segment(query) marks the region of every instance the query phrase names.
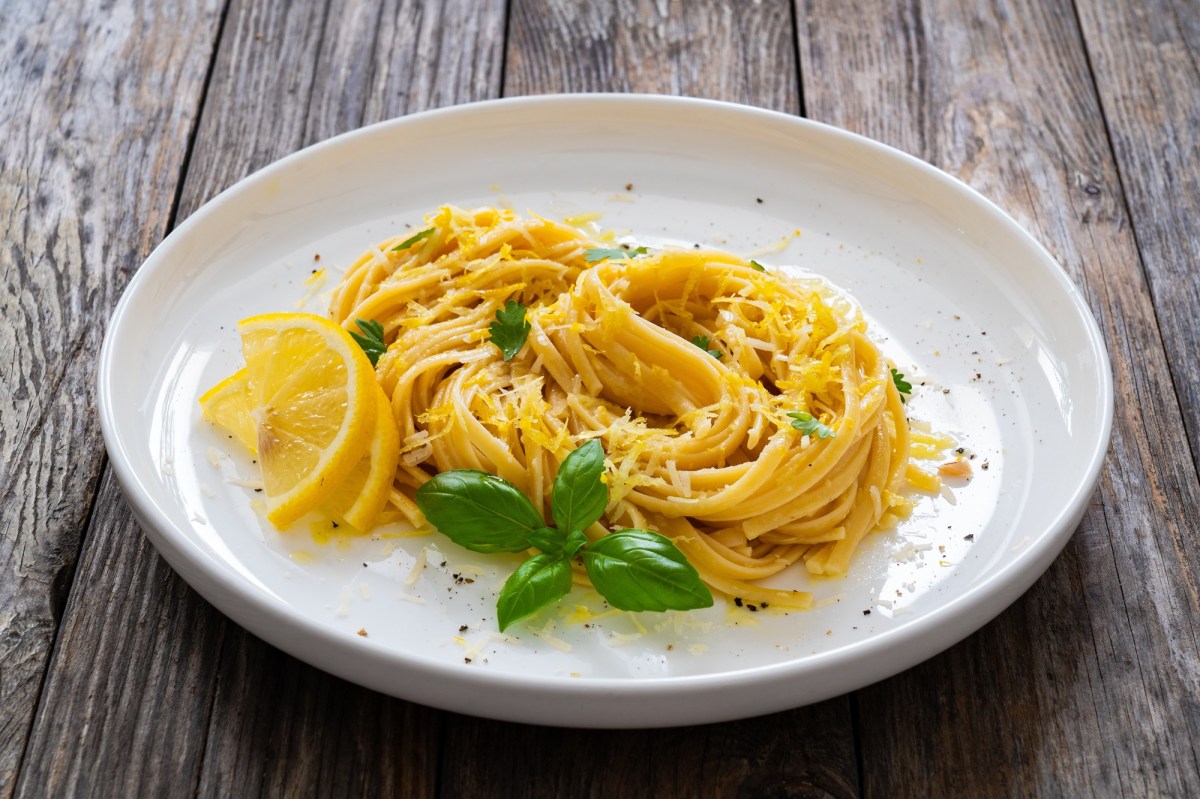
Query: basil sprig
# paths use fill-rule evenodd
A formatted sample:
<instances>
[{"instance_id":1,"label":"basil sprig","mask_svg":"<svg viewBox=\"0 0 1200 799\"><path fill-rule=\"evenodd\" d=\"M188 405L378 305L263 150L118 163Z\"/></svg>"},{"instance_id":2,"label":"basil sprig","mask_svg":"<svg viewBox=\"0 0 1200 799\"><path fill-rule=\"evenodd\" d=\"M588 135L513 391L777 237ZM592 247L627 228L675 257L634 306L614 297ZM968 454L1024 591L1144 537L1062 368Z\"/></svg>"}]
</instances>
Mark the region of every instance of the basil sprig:
<instances>
[{"instance_id":1,"label":"basil sprig","mask_svg":"<svg viewBox=\"0 0 1200 799\"><path fill-rule=\"evenodd\" d=\"M604 451L595 438L574 450L564 461L554 481L551 506L555 526L546 526L540 512L518 488L497 476L474 470L454 470L437 475L417 491L416 502L428 521L451 540L465 548L484 553L519 552L535 547L541 552L522 564L507 580L497 600L498 622L501 631L564 597L572 587L571 560L579 556L595 589L616 609L636 611L687 610L712 606L713 597L683 553L667 538L655 532L633 529L617 531L590 543L583 531L600 519L609 498L604 480Z\"/></svg>"}]
</instances>

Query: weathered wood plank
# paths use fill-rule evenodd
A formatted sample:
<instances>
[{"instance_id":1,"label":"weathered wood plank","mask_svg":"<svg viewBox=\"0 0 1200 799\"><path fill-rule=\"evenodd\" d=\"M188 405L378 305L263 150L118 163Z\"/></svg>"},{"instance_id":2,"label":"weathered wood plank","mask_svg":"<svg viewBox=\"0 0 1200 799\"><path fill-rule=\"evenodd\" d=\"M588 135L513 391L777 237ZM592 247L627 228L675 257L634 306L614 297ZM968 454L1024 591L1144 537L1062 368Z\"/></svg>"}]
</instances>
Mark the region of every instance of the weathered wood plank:
<instances>
[{"instance_id":1,"label":"weathered wood plank","mask_svg":"<svg viewBox=\"0 0 1200 799\"><path fill-rule=\"evenodd\" d=\"M71 594L58 647L31 738L19 793L175 795L200 791L214 795L429 795L435 770L437 714L339 681L280 653L228 622L183 584L156 555L128 515L115 482L106 479L81 557L81 580ZM504 17L503 3L456 0L431 8L417 2L300 4L235 0L230 8L181 197L180 220L226 186L275 159L317 139L380 118L444 102L480 99L499 94ZM116 215L130 212L116 197L105 207ZM148 246L161 237L162 227L144 233ZM169 204L170 189L146 201Z\"/></svg>"},{"instance_id":2,"label":"weathered wood plank","mask_svg":"<svg viewBox=\"0 0 1200 799\"><path fill-rule=\"evenodd\" d=\"M854 746L845 699L837 699L797 711L737 722L666 730L632 731L558 730L448 716L449 733L444 743L446 753L470 753L469 759L447 758L441 775L443 797L527 797L531 796L691 798L701 796L782 797L790 796L857 797L857 779L852 759L847 769L846 755Z\"/></svg>"},{"instance_id":3,"label":"weathered wood plank","mask_svg":"<svg viewBox=\"0 0 1200 799\"><path fill-rule=\"evenodd\" d=\"M1200 230L1195 222L1200 215L1200 17L1200 9L1190 0L1165 0L1119 4L1079 0L1078 12L1129 207L1130 217L1147 277L1189 437L1193 461L1200 470L1200 358L1197 354L1200 331Z\"/></svg>"},{"instance_id":4,"label":"weathered wood plank","mask_svg":"<svg viewBox=\"0 0 1200 799\"><path fill-rule=\"evenodd\" d=\"M614 0L584 4L569 0L514 0L511 8L504 91L508 95L598 91L664 93L740 102L792 113L799 111L792 15L788 3L779 0L742 4L701 0Z\"/></svg>"},{"instance_id":5,"label":"weathered wood plank","mask_svg":"<svg viewBox=\"0 0 1200 799\"><path fill-rule=\"evenodd\" d=\"M195 666L216 657L226 622L192 592L142 538L111 472L106 470L51 668L16 792L18 796L169 796L189 792L197 781L204 752L204 737L215 676L214 669Z\"/></svg>"},{"instance_id":6,"label":"weathered wood plank","mask_svg":"<svg viewBox=\"0 0 1200 799\"><path fill-rule=\"evenodd\" d=\"M13 792L51 650L75 569L82 533L97 485L104 454L93 404L95 359L106 319L126 279L166 229L219 20L220 0L192 3L168 13L166 3L114 1L101 10L91 3L65 0L56 3L18 2L0 4L0 300L0 596L0 798Z\"/></svg>"},{"instance_id":7,"label":"weathered wood plank","mask_svg":"<svg viewBox=\"0 0 1200 799\"><path fill-rule=\"evenodd\" d=\"M210 726L198 794L207 797L239 797L255 795L382 797L435 796L442 713L371 692L306 666L227 622L210 719L198 719L198 727Z\"/></svg>"},{"instance_id":8,"label":"weathered wood plank","mask_svg":"<svg viewBox=\"0 0 1200 799\"><path fill-rule=\"evenodd\" d=\"M1185 543L1200 537L1196 518L1178 510L1197 507L1200 496L1164 354L1093 83L1071 3L1015 0L968 8L953 2L844 3L839 0L804 0L797 19L806 105L810 116L890 142L955 174L1003 206L1051 250L1083 290L1108 342L1114 367L1117 412L1110 457L1092 507L1062 557L1022 600L979 634L926 664L857 694L865 795L1196 795L1200 790L1196 743L1200 727L1200 653L1198 645L1200 562Z\"/></svg>"}]
</instances>

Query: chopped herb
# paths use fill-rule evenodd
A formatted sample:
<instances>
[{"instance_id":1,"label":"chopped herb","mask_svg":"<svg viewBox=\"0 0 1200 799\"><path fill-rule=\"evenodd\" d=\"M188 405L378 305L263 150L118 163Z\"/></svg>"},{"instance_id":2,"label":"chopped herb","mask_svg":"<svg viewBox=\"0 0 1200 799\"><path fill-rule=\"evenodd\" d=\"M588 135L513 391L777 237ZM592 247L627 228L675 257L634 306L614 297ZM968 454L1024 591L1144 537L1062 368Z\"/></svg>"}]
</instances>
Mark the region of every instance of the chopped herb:
<instances>
[{"instance_id":1,"label":"chopped herb","mask_svg":"<svg viewBox=\"0 0 1200 799\"><path fill-rule=\"evenodd\" d=\"M588 263L594 263L605 260L627 260L649 253L645 246L632 249L614 248L589 248L584 251L585 259Z\"/></svg>"},{"instance_id":2,"label":"chopped herb","mask_svg":"<svg viewBox=\"0 0 1200 799\"><path fill-rule=\"evenodd\" d=\"M794 411L786 414L793 419L791 423L792 427L807 435L814 436L823 439L827 439L835 436L835 432L828 426L822 423L808 412L802 411Z\"/></svg>"},{"instance_id":3,"label":"chopped herb","mask_svg":"<svg viewBox=\"0 0 1200 799\"><path fill-rule=\"evenodd\" d=\"M713 357L719 360L723 358L724 354L720 351L709 347L709 338L706 336L696 336L692 338L692 343Z\"/></svg>"},{"instance_id":4,"label":"chopped herb","mask_svg":"<svg viewBox=\"0 0 1200 799\"><path fill-rule=\"evenodd\" d=\"M510 299L506 304L504 309L495 311L496 320L489 325L489 341L497 346L501 351L505 361L511 360L522 348L531 329L531 325L526 320L526 306Z\"/></svg>"},{"instance_id":5,"label":"chopped herb","mask_svg":"<svg viewBox=\"0 0 1200 799\"><path fill-rule=\"evenodd\" d=\"M393 252L404 250L421 241L429 238L436 232L437 228L433 227L415 234L392 249Z\"/></svg>"},{"instance_id":6,"label":"chopped herb","mask_svg":"<svg viewBox=\"0 0 1200 799\"><path fill-rule=\"evenodd\" d=\"M765 267L760 263L755 260L751 259L749 262L750 266L757 271L763 272L767 271Z\"/></svg>"},{"instance_id":7,"label":"chopped herb","mask_svg":"<svg viewBox=\"0 0 1200 799\"><path fill-rule=\"evenodd\" d=\"M384 328L377 320L371 320L355 319L356 324L362 332L361 334L349 331L352 338L356 341L366 354L372 366L376 365L379 359L387 350L387 345L384 340Z\"/></svg>"},{"instance_id":8,"label":"chopped herb","mask_svg":"<svg viewBox=\"0 0 1200 799\"><path fill-rule=\"evenodd\" d=\"M900 394L902 402L906 402L911 395L912 389L912 384L905 380L905 375L893 367L889 367L895 387Z\"/></svg>"}]
</instances>

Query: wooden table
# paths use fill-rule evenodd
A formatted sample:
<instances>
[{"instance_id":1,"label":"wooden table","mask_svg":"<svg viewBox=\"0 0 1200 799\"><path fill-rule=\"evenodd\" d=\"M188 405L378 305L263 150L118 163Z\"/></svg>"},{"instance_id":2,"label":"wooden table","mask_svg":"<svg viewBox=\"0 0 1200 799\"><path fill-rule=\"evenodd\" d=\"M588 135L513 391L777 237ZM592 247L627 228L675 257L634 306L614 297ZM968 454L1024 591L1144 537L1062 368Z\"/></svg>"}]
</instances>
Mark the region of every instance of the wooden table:
<instances>
[{"instance_id":1,"label":"wooden table","mask_svg":"<svg viewBox=\"0 0 1200 799\"><path fill-rule=\"evenodd\" d=\"M0 507L0 799L11 796L492 795L765 796L1200 795L1200 311L1200 9L1194 0L1002 0L996 2L797 0L593 0L308 0L6 0L0 7ZM800 114L880 139L955 174L1001 205L1045 244L1084 292L1111 349L1117 402L1110 456L1088 513L1063 554L1027 595L981 631L938 657L887 681L818 705L741 722L665 731L564 731L474 719L395 700L327 676L271 648L222 617L178 579L145 541L108 469L93 402L96 358L107 318L131 274L171 229L216 193L278 157L351 128L428 108L502 96L586 90L660 92L724 99Z\"/></svg>"}]
</instances>

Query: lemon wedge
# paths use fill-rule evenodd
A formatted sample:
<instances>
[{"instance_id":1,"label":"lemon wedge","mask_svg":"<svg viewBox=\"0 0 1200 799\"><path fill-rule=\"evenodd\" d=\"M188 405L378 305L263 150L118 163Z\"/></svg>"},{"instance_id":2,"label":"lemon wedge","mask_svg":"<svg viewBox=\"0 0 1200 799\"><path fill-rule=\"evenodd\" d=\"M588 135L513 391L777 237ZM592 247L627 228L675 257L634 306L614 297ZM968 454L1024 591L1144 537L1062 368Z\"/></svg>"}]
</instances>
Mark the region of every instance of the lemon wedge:
<instances>
[{"instance_id":1,"label":"lemon wedge","mask_svg":"<svg viewBox=\"0 0 1200 799\"><path fill-rule=\"evenodd\" d=\"M399 453L399 431L386 396L376 383L376 414L368 451L352 469L346 479L335 487L318 511L348 524L358 532L368 531L377 524L392 521L391 516L383 514L391 490ZM199 399L203 413L208 420L234 437L253 455L257 455L257 429L251 414L248 371L243 368L214 386Z\"/></svg>"},{"instance_id":2,"label":"lemon wedge","mask_svg":"<svg viewBox=\"0 0 1200 799\"><path fill-rule=\"evenodd\" d=\"M252 454L257 455L257 429L252 416L248 393L248 371L243 368L218 383L201 396L199 400L204 416L210 421L230 434Z\"/></svg>"},{"instance_id":3,"label":"lemon wedge","mask_svg":"<svg viewBox=\"0 0 1200 799\"><path fill-rule=\"evenodd\" d=\"M323 507L339 517L361 533L370 530L379 518L390 495L399 455L400 441L399 430L393 415L390 403L382 389L376 384L375 392L377 405L374 428L367 454L355 465L346 479L337 485Z\"/></svg>"},{"instance_id":4,"label":"lemon wedge","mask_svg":"<svg viewBox=\"0 0 1200 799\"><path fill-rule=\"evenodd\" d=\"M247 374L246 400L256 433L255 447L263 477L268 521L282 529L325 502L369 451L378 403L378 389L371 364L359 346L339 325L313 314L275 313L247 318L238 324Z\"/></svg>"}]
</instances>

